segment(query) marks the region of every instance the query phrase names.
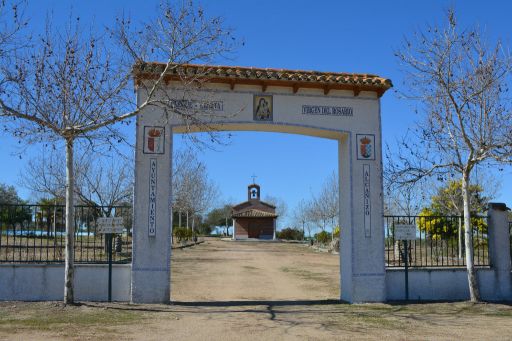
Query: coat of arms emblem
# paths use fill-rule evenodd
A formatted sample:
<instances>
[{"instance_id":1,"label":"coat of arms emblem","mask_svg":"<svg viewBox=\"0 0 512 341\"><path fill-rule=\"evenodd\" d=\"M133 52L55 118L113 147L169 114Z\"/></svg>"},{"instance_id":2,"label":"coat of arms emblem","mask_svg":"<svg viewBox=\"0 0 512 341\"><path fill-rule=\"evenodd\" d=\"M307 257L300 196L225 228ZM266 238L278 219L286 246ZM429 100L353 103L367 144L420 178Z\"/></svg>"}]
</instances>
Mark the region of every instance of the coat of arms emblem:
<instances>
[{"instance_id":1,"label":"coat of arms emblem","mask_svg":"<svg viewBox=\"0 0 512 341\"><path fill-rule=\"evenodd\" d=\"M360 140L360 149L361 155L365 158L370 158L372 154L372 147L371 140L367 137L366 136L361 139Z\"/></svg>"},{"instance_id":2,"label":"coat of arms emblem","mask_svg":"<svg viewBox=\"0 0 512 341\"><path fill-rule=\"evenodd\" d=\"M374 149L375 140L375 136L371 134L357 134L358 149L357 152L358 159L369 160L375 160Z\"/></svg>"},{"instance_id":3,"label":"coat of arms emblem","mask_svg":"<svg viewBox=\"0 0 512 341\"><path fill-rule=\"evenodd\" d=\"M144 154L164 154L164 146L165 132L164 127L160 127L144 126Z\"/></svg>"}]
</instances>

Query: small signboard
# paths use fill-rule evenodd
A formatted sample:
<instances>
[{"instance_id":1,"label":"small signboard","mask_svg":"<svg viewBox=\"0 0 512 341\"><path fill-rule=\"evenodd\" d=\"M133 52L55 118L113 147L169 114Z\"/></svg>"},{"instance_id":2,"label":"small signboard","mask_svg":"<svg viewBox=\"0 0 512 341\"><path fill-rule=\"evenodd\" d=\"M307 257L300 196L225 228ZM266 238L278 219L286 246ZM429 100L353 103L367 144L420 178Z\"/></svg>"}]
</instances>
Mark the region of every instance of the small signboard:
<instances>
[{"instance_id":1,"label":"small signboard","mask_svg":"<svg viewBox=\"0 0 512 341\"><path fill-rule=\"evenodd\" d=\"M112 233L119 234L124 232L124 228L123 217L102 217L97 219L97 229L98 233L106 234L108 233Z\"/></svg>"},{"instance_id":2,"label":"small signboard","mask_svg":"<svg viewBox=\"0 0 512 341\"><path fill-rule=\"evenodd\" d=\"M415 240L416 238L416 226L413 224L398 224L394 226L394 234L395 240Z\"/></svg>"}]
</instances>

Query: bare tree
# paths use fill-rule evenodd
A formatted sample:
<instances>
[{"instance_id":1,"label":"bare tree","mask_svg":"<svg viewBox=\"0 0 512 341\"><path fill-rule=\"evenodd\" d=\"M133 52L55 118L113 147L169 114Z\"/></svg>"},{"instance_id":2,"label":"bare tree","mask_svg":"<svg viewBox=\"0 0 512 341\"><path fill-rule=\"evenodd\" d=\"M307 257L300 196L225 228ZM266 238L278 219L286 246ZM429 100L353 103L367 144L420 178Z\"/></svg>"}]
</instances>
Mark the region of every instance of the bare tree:
<instances>
[{"instance_id":1,"label":"bare tree","mask_svg":"<svg viewBox=\"0 0 512 341\"><path fill-rule=\"evenodd\" d=\"M303 236L305 236L306 229L310 238L311 236L311 224L308 209L308 203L303 199L302 198L294 209L293 213L293 217L294 225L299 226L301 227L303 232Z\"/></svg>"},{"instance_id":2,"label":"bare tree","mask_svg":"<svg viewBox=\"0 0 512 341\"><path fill-rule=\"evenodd\" d=\"M65 197L66 180L65 177L65 159L61 154L54 151L43 148L39 154L34 158L28 160L24 170L19 173L19 185L29 190L37 197L41 198L58 200Z\"/></svg>"},{"instance_id":3,"label":"bare tree","mask_svg":"<svg viewBox=\"0 0 512 341\"><path fill-rule=\"evenodd\" d=\"M330 176L326 179L323 185L319 194L316 198L317 207L320 211L323 218L329 222L333 230L338 225L339 207L339 188L338 177L336 173L332 172Z\"/></svg>"},{"instance_id":4,"label":"bare tree","mask_svg":"<svg viewBox=\"0 0 512 341\"><path fill-rule=\"evenodd\" d=\"M203 114L196 109L178 111L169 97L161 96L166 86L166 75L173 70L180 69L180 64L194 62L208 62L231 50L231 35L219 18L208 18L203 11L191 2L182 2L180 6L163 3L158 10L159 17L138 27L132 26L130 21L123 18L118 20L115 28L109 30L110 34L96 34L92 31L82 31L79 18L71 18L65 29L53 26L53 21L49 17L44 34L33 38L28 34L18 38L30 44L0 57L0 117L6 130L27 145L40 142L52 144L65 150L66 160L66 245L64 302L74 303L73 283L74 261L74 189L75 185L74 152L77 144L99 147L116 148L112 141L123 141L119 123L127 120L150 107L159 107L168 116L173 115L182 119L186 125L201 125ZM147 70L145 60L165 60L163 64L150 70L155 77L149 81L141 81L137 76ZM203 82L207 71L183 78L183 82L191 88ZM145 94L145 98L138 103L133 103L132 71L135 75L137 85Z\"/></svg>"},{"instance_id":5,"label":"bare tree","mask_svg":"<svg viewBox=\"0 0 512 341\"><path fill-rule=\"evenodd\" d=\"M186 149L175 153L173 161L173 208L178 211L180 221L179 225L181 228L181 216L183 211L186 216L186 225L189 229L189 221L192 217L192 230L195 226L195 216L202 214L215 205L215 200L218 196L218 191L216 186L208 177L206 165L198 159L192 150Z\"/></svg>"},{"instance_id":6,"label":"bare tree","mask_svg":"<svg viewBox=\"0 0 512 341\"><path fill-rule=\"evenodd\" d=\"M311 194L310 200L304 204L305 208L305 215L309 218L306 220L319 227L324 232L330 224L332 231L338 225L339 211L339 187L337 174L334 171L324 182L318 194Z\"/></svg>"},{"instance_id":7,"label":"bare tree","mask_svg":"<svg viewBox=\"0 0 512 341\"><path fill-rule=\"evenodd\" d=\"M447 12L447 25L442 27L429 26L426 31L420 31L410 39L406 39L403 46L396 54L405 69L409 92L404 94L407 97L421 102L424 113L424 120L418 124L412 134L404 138L394 159L389 161L394 173L393 182L410 183L429 176L444 178L456 173L461 178L464 218L466 261L471 301L481 300L473 260L472 230L470 217L469 190L472 175L476 165L485 164L492 166L512 162L512 112L510 108L510 100L506 96L510 84L511 58L505 53L500 41L492 46L487 44L478 28L460 30L453 9Z\"/></svg>"},{"instance_id":8,"label":"bare tree","mask_svg":"<svg viewBox=\"0 0 512 341\"><path fill-rule=\"evenodd\" d=\"M264 199L264 201L276 207L276 213L278 217L276 221L276 230L278 226L281 227L282 223L287 215L288 211L288 206L287 204L282 198L271 195L267 195Z\"/></svg>"},{"instance_id":9,"label":"bare tree","mask_svg":"<svg viewBox=\"0 0 512 341\"><path fill-rule=\"evenodd\" d=\"M385 194L384 205L385 214L394 215L398 215L413 216L418 215L421 210L424 206L429 197L433 195L432 189L434 186L431 181L423 180L405 184L394 182L395 175L394 172L395 170L388 167L389 163L386 163L383 175ZM393 158L392 153L388 149L386 157L389 160Z\"/></svg>"},{"instance_id":10,"label":"bare tree","mask_svg":"<svg viewBox=\"0 0 512 341\"><path fill-rule=\"evenodd\" d=\"M109 158L106 160L91 159L90 156L84 159L81 164L81 168L77 180L77 194L82 202L94 205L103 206L105 215L110 216L113 206L129 203L132 201L133 189L133 164L128 160L121 158Z\"/></svg>"},{"instance_id":11,"label":"bare tree","mask_svg":"<svg viewBox=\"0 0 512 341\"><path fill-rule=\"evenodd\" d=\"M4 0L0 1L0 58L10 58L16 50L23 46L19 39L19 33L27 23L23 15L24 3L20 1L10 3ZM2 80L0 77L0 83Z\"/></svg>"},{"instance_id":12,"label":"bare tree","mask_svg":"<svg viewBox=\"0 0 512 341\"><path fill-rule=\"evenodd\" d=\"M86 152L82 152L75 159L75 184L74 191L80 203L93 206L102 206L106 209L105 213L108 217L113 206L124 203L131 202L133 183L133 166L126 158L98 157L93 158ZM20 185L30 190L38 196L58 200L65 197L65 189L66 177L64 165L65 161L61 154L53 150L44 149L37 157L29 160L24 171L20 173Z\"/></svg>"}]
</instances>

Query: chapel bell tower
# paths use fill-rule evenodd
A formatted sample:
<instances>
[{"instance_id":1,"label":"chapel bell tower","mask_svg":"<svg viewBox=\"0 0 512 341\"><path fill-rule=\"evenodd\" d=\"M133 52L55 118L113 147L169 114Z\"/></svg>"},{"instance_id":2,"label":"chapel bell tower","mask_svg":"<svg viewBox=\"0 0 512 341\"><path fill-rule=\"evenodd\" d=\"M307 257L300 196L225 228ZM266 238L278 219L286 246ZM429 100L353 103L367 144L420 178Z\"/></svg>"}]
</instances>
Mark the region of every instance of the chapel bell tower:
<instances>
[{"instance_id":1,"label":"chapel bell tower","mask_svg":"<svg viewBox=\"0 0 512 341\"><path fill-rule=\"evenodd\" d=\"M248 200L260 200L260 186L256 184L252 184L248 186Z\"/></svg>"}]
</instances>

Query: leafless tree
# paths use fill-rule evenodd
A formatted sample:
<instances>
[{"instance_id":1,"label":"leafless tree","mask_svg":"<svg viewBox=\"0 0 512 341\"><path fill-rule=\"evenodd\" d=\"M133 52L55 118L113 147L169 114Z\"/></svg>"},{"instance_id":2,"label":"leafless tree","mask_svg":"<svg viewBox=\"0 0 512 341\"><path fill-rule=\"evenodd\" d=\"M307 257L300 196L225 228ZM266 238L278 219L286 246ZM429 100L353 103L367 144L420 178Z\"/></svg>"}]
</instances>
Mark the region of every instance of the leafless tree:
<instances>
[{"instance_id":1,"label":"leafless tree","mask_svg":"<svg viewBox=\"0 0 512 341\"><path fill-rule=\"evenodd\" d=\"M308 236L311 237L311 220L310 222L308 203L303 199L302 198L294 209L293 213L293 217L294 225L299 227L302 228L303 234L304 236L306 231L308 232Z\"/></svg>"},{"instance_id":2,"label":"leafless tree","mask_svg":"<svg viewBox=\"0 0 512 341\"><path fill-rule=\"evenodd\" d=\"M413 216L418 215L421 210L426 204L428 200L434 193L432 190L433 186L432 181L425 180L404 184L394 182L394 169L387 168L388 164L387 162L383 173L385 194L384 201L385 205L384 206L385 214L394 215L398 215ZM388 149L387 155L388 160L393 158L392 154Z\"/></svg>"},{"instance_id":3,"label":"leafless tree","mask_svg":"<svg viewBox=\"0 0 512 341\"><path fill-rule=\"evenodd\" d=\"M18 49L23 46L23 41L18 40L20 31L26 26L27 22L23 15L24 3L20 1L14 2L9 2L4 0L0 0L0 58L9 58Z\"/></svg>"},{"instance_id":4,"label":"leafless tree","mask_svg":"<svg viewBox=\"0 0 512 341\"><path fill-rule=\"evenodd\" d=\"M330 222L331 228L334 229L338 225L339 205L339 186L337 173L333 172L325 181L318 196L317 196L315 200L317 204L316 206L320 209L322 217Z\"/></svg>"},{"instance_id":5,"label":"leafless tree","mask_svg":"<svg viewBox=\"0 0 512 341\"><path fill-rule=\"evenodd\" d=\"M74 192L79 204L97 207L101 209L103 216L111 216L115 206L132 202L133 182L133 165L124 157L98 157L92 158L87 151L81 151L74 160L75 180ZM43 148L38 156L29 160L25 168L19 175L21 186L27 188L37 197L49 204L53 204L53 231L56 232L57 213L58 209L56 205L64 203L66 184L65 161L64 156L53 149Z\"/></svg>"},{"instance_id":6,"label":"leafless tree","mask_svg":"<svg viewBox=\"0 0 512 341\"><path fill-rule=\"evenodd\" d=\"M75 194L81 204L104 207L106 216L110 215L112 207L124 203L131 202L133 183L133 166L127 159L120 157L97 157L93 158L87 153L81 153L74 159L75 179ZM20 185L30 190L38 196L58 200L65 197L65 190L66 178L64 157L56 151L43 148L38 156L29 160L24 171L20 173Z\"/></svg>"},{"instance_id":7,"label":"leafless tree","mask_svg":"<svg viewBox=\"0 0 512 341\"><path fill-rule=\"evenodd\" d=\"M265 195L264 201L276 207L276 213L278 217L276 221L276 230L278 227L282 227L281 225L288 213L288 206L286 202L281 198L276 196L271 195L267 195L266 197Z\"/></svg>"},{"instance_id":8,"label":"leafless tree","mask_svg":"<svg viewBox=\"0 0 512 341\"><path fill-rule=\"evenodd\" d=\"M195 226L195 216L203 214L209 209L215 205L215 200L218 196L218 191L216 186L208 177L206 165L198 159L194 152L190 149L185 149L175 153L173 161L173 209L178 211L179 226L181 227L181 216L184 212L186 216L186 225L189 229L189 219L192 218L192 230Z\"/></svg>"},{"instance_id":9,"label":"leafless tree","mask_svg":"<svg viewBox=\"0 0 512 341\"><path fill-rule=\"evenodd\" d=\"M308 221L317 226L324 232L330 224L333 230L338 225L339 211L339 187L337 174L334 171L324 182L318 194L312 194L310 200L305 203L306 210L305 213L308 218Z\"/></svg>"},{"instance_id":10,"label":"leafless tree","mask_svg":"<svg viewBox=\"0 0 512 341\"><path fill-rule=\"evenodd\" d=\"M109 216L113 206L124 204L132 202L133 186L133 164L129 159L117 158L118 159L110 158L106 160L91 159L89 155L82 162L80 172L77 179L77 192L81 201L88 204L101 206L105 209L104 213Z\"/></svg>"},{"instance_id":11,"label":"leafless tree","mask_svg":"<svg viewBox=\"0 0 512 341\"><path fill-rule=\"evenodd\" d=\"M52 144L65 150L66 158L66 245L64 302L74 303L73 283L74 261L74 189L75 185L74 154L76 145L112 148L116 146L112 141L123 141L120 125L149 107L159 107L166 115L181 118L185 125L201 125L204 115L196 109L177 111L169 96L160 96L166 93L166 75L173 69L180 69L180 64L194 62L209 62L231 50L231 32L225 29L221 19L207 17L202 10L191 2L181 2L176 6L163 2L157 12L159 18L138 26L123 17L117 21L117 26L108 30L109 34L95 34L93 30L83 30L79 18L71 17L65 29L54 26L54 21L48 18L45 32L38 36L25 35L17 38L29 42L25 46L2 55L0 61L0 117L6 130L27 146L34 143ZM155 78L148 81L139 81L138 76L145 68L147 60L164 60L163 64L151 70ZM183 83L192 88L203 82L208 70L203 73L183 76ZM145 93L145 97L137 103L133 102L132 76L134 72L138 88Z\"/></svg>"},{"instance_id":12,"label":"leafless tree","mask_svg":"<svg viewBox=\"0 0 512 341\"><path fill-rule=\"evenodd\" d=\"M510 108L510 99L507 95L510 83L511 59L499 41L494 45L487 44L479 28L460 29L453 10L448 10L447 15L447 26L430 26L424 31L417 32L412 38L405 40L402 48L395 53L404 67L408 90L404 95L421 103L424 114L424 119L409 136L402 141L397 155L389 161L394 173L393 183L410 183L429 176L445 178L453 174L460 176L462 183L466 260L471 301L479 301L480 295L473 260L472 230L470 217L469 194L469 187L475 166L483 164L494 166L512 162L512 112Z\"/></svg>"},{"instance_id":13,"label":"leafless tree","mask_svg":"<svg viewBox=\"0 0 512 341\"><path fill-rule=\"evenodd\" d=\"M34 158L28 160L25 169L19 173L19 185L31 191L37 198L41 198L57 200L61 199L65 197L65 190L66 182L65 175L64 158L61 154L54 151L43 148L39 154Z\"/></svg>"}]
</instances>

